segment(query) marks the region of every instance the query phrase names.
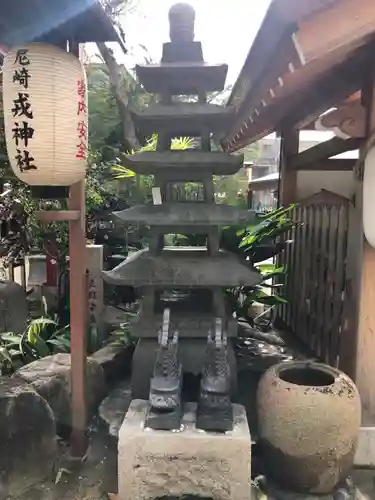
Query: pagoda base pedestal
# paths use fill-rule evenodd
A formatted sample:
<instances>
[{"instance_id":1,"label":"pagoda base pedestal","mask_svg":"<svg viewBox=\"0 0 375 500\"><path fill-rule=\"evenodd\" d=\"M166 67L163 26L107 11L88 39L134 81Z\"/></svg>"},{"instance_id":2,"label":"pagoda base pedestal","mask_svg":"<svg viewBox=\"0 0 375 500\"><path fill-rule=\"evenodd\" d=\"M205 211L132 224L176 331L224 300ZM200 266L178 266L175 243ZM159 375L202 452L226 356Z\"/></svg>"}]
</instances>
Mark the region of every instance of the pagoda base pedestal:
<instances>
[{"instance_id":1,"label":"pagoda base pedestal","mask_svg":"<svg viewBox=\"0 0 375 500\"><path fill-rule=\"evenodd\" d=\"M177 406L175 409L166 411L158 411L153 409L149 406L147 412L146 411L145 427L150 427L148 428L167 431L180 429L181 423L181 405Z\"/></svg>"},{"instance_id":2,"label":"pagoda base pedestal","mask_svg":"<svg viewBox=\"0 0 375 500\"><path fill-rule=\"evenodd\" d=\"M150 381L152 377L158 348L158 343L157 339L141 338L138 342L133 357L132 379L131 382L133 399L141 399L148 400L150 389ZM207 339L179 338L179 358L182 364L183 372L198 376L202 373L202 369L206 358L206 351ZM233 348L229 341L227 349L228 359L231 375L231 393L235 396L237 389L237 366Z\"/></svg>"},{"instance_id":3,"label":"pagoda base pedestal","mask_svg":"<svg viewBox=\"0 0 375 500\"><path fill-rule=\"evenodd\" d=\"M118 459L119 500L148 500L165 497L182 497L187 494L203 498L215 498L215 500L251 500L251 440L245 410L241 405L233 405L234 419L233 430L224 434L220 433L204 432L196 428L196 417L197 405L193 403L184 404L181 432L169 432L145 428L145 422L149 401L133 400L120 430L118 448L119 452Z\"/></svg>"},{"instance_id":4,"label":"pagoda base pedestal","mask_svg":"<svg viewBox=\"0 0 375 500\"><path fill-rule=\"evenodd\" d=\"M233 429L233 406L230 401L226 401L221 407L215 408L211 408L200 403L199 402L197 413L197 419L196 424L198 428L205 431L222 432L226 432Z\"/></svg>"}]
</instances>

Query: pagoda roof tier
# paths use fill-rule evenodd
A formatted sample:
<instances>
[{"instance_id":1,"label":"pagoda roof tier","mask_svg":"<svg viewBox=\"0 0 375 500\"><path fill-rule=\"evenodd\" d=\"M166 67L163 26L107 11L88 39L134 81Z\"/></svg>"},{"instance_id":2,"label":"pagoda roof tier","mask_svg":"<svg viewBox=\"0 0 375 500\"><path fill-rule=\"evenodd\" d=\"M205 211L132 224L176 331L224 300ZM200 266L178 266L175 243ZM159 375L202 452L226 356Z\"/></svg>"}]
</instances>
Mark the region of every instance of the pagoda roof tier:
<instances>
[{"instance_id":1,"label":"pagoda roof tier","mask_svg":"<svg viewBox=\"0 0 375 500\"><path fill-rule=\"evenodd\" d=\"M138 174L145 175L165 174L173 171L189 173L194 179L194 174L199 173L207 173L213 175L234 175L243 165L244 155L231 155L221 152L187 151L178 151L150 152L146 151L137 153L133 155L123 155L124 161L124 165Z\"/></svg>"},{"instance_id":2,"label":"pagoda roof tier","mask_svg":"<svg viewBox=\"0 0 375 500\"><path fill-rule=\"evenodd\" d=\"M144 223L151 226L179 226L183 227L188 226L211 226L234 225L248 224L255 219L255 211L242 210L232 206L227 205L201 202L166 202L160 205L147 204L135 206L119 212L114 212L114 215L123 221L130 222Z\"/></svg>"},{"instance_id":3,"label":"pagoda roof tier","mask_svg":"<svg viewBox=\"0 0 375 500\"><path fill-rule=\"evenodd\" d=\"M202 287L206 288L215 287L255 286L261 282L261 274L240 260L236 255L229 252L221 251L212 257L204 247L167 247L158 255L153 254L147 249L136 252L129 257L122 263L113 269L102 273L105 282L115 285L126 285L141 287L149 285L156 286Z\"/></svg>"},{"instance_id":4,"label":"pagoda roof tier","mask_svg":"<svg viewBox=\"0 0 375 500\"><path fill-rule=\"evenodd\" d=\"M171 331L179 331L179 338L202 338L206 339L208 333L212 327L213 319L213 313L207 314L196 313L188 310L184 313L178 312L171 311ZM131 325L131 330L132 336L143 338L155 338L155 333L162 327L163 319L163 314L149 314L141 309L140 313L136 317L130 321ZM226 319L227 325L226 333L228 337L236 337L238 333L238 321L228 312Z\"/></svg>"},{"instance_id":5,"label":"pagoda roof tier","mask_svg":"<svg viewBox=\"0 0 375 500\"><path fill-rule=\"evenodd\" d=\"M182 62L180 63L169 63L142 65L136 65L136 72L140 82L148 93L161 94L168 93L172 95L195 95L206 92L223 91L228 70L228 65L224 64L213 65L200 62L194 63Z\"/></svg>"},{"instance_id":6,"label":"pagoda roof tier","mask_svg":"<svg viewBox=\"0 0 375 500\"><path fill-rule=\"evenodd\" d=\"M185 103L175 103L168 105L159 105L150 106L144 111L139 112L135 111L132 113L135 121L143 134L149 134L161 132L161 131L173 133L174 136L186 135L192 137L200 136L206 130L217 133L227 129L233 121L234 113L234 108L220 106L213 104Z\"/></svg>"}]
</instances>

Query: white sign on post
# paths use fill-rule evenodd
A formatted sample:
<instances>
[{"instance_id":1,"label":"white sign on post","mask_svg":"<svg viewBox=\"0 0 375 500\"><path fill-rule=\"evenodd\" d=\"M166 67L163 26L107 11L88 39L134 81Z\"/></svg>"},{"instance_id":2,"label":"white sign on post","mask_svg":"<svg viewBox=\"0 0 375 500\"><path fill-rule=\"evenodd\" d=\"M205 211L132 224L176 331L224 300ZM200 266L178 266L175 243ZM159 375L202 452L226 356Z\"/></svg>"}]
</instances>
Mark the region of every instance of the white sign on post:
<instances>
[{"instance_id":1,"label":"white sign on post","mask_svg":"<svg viewBox=\"0 0 375 500\"><path fill-rule=\"evenodd\" d=\"M162 204L162 200L160 187L153 187L152 190L153 204L156 205L160 205Z\"/></svg>"}]
</instances>

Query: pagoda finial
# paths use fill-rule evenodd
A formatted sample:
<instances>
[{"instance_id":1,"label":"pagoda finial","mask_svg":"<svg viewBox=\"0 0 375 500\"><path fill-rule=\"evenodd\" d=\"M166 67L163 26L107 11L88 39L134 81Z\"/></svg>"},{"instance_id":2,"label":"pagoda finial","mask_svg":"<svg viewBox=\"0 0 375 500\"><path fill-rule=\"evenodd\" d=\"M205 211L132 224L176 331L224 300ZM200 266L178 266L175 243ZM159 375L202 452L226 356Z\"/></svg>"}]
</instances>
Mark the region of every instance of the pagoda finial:
<instances>
[{"instance_id":1,"label":"pagoda finial","mask_svg":"<svg viewBox=\"0 0 375 500\"><path fill-rule=\"evenodd\" d=\"M180 2L182 3L177 3L172 6L169 11L170 37L171 42L194 42L195 9L189 4Z\"/></svg>"}]
</instances>

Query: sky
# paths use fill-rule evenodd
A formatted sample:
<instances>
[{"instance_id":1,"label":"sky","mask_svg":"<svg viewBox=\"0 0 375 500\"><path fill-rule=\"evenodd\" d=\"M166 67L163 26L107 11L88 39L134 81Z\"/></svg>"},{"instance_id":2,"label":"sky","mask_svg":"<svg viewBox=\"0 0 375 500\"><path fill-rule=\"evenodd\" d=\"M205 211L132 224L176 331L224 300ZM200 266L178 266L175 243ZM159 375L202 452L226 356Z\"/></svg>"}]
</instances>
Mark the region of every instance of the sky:
<instances>
[{"instance_id":1,"label":"sky","mask_svg":"<svg viewBox=\"0 0 375 500\"><path fill-rule=\"evenodd\" d=\"M202 42L205 61L213 63L227 63L229 67L227 85L234 84L241 70L251 46L267 11L271 0L186 0L196 9L195 39ZM137 7L122 16L121 23L125 33L128 52L126 56L118 48L117 44L113 44L114 53L119 63L124 63L128 69L134 68L135 64L144 62L146 56L151 58L155 63L160 61L163 42L169 41L168 11L176 0L132 0ZM328 139L333 135L326 132L301 132L301 140L312 140L323 141ZM89 47L88 53L93 54L96 47Z\"/></svg>"},{"instance_id":2,"label":"sky","mask_svg":"<svg viewBox=\"0 0 375 500\"><path fill-rule=\"evenodd\" d=\"M229 68L227 84L234 83L240 71L269 5L271 0L187 0L196 9L195 39L202 42L205 60L212 63L227 63ZM163 43L169 40L168 10L176 2L172 0L134 0L138 7L122 17L122 24L126 37L126 43L129 53L125 58L117 49L115 53L119 62L124 61L129 69L136 64L144 62L145 52L139 45L144 45L154 62L159 62Z\"/></svg>"}]
</instances>

